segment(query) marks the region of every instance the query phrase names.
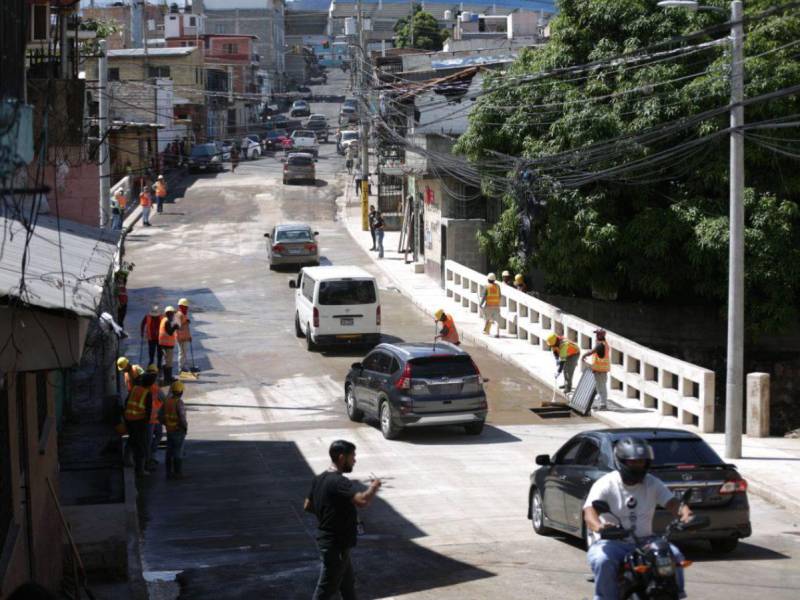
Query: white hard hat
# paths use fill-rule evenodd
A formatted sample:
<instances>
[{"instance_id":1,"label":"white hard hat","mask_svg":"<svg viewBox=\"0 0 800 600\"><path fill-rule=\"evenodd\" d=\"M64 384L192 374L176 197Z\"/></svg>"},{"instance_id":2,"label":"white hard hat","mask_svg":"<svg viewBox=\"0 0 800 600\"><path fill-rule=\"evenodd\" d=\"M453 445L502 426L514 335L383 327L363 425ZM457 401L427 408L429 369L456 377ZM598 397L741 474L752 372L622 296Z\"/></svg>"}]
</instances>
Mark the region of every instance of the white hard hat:
<instances>
[{"instance_id":1,"label":"white hard hat","mask_svg":"<svg viewBox=\"0 0 800 600\"><path fill-rule=\"evenodd\" d=\"M487 277L490 282L492 282L496 281L496 277L495 273L491 272L492 273L489 273Z\"/></svg>"}]
</instances>

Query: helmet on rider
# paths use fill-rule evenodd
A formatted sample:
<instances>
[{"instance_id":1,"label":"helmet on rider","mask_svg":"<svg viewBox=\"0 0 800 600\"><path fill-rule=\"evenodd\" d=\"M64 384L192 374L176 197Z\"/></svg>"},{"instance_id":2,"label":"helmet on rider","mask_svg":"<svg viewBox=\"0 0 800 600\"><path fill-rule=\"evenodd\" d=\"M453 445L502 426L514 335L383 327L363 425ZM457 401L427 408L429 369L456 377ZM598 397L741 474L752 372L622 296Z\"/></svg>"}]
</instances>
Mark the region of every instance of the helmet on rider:
<instances>
[{"instance_id":1,"label":"helmet on rider","mask_svg":"<svg viewBox=\"0 0 800 600\"><path fill-rule=\"evenodd\" d=\"M627 485L636 485L643 481L654 458L653 450L649 444L645 440L635 437L625 437L617 442L614 448L614 452L616 467L620 474L623 483Z\"/></svg>"}]
</instances>

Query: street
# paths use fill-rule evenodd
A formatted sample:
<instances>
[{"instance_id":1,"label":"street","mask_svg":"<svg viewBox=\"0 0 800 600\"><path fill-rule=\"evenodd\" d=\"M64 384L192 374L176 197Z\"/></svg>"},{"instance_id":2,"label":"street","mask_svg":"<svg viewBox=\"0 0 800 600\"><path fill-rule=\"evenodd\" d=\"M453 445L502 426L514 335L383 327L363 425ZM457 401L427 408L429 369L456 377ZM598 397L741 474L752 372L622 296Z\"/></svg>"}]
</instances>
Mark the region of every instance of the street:
<instances>
[{"instance_id":1,"label":"street","mask_svg":"<svg viewBox=\"0 0 800 600\"><path fill-rule=\"evenodd\" d=\"M576 540L536 536L526 518L528 482L536 454L553 452L576 431L602 426L591 418L544 421L529 410L550 399L549 391L482 348L465 345L486 379L490 413L483 436L465 436L459 427L410 431L394 442L385 441L375 423L350 423L345 414L342 383L350 364L363 356L363 351L309 353L294 333L294 291L287 286L293 272L268 270L263 233L279 221L305 221L318 231L323 264L360 265L379 279L385 340L431 341L435 325L396 290L369 256L354 244L342 224L337 201L350 181L332 142L321 146L316 185L282 186L280 155L242 162L236 172L185 177L186 191L146 228L136 228L127 238L128 259L137 264L129 285L131 321L137 323L151 304L175 304L180 296L189 298L198 380L187 382L185 396L189 420L184 481L166 481L162 469L140 482L139 502L145 575L154 590L177 588L168 582L177 577L181 599L311 598L320 564L314 540L315 519L301 510L313 474L327 468L329 442L342 437L358 445L353 479L365 482L373 472L385 482L374 504L361 513L365 530L353 554L359 595L363 598L589 598L592 594L584 552ZM687 555L697 563L686 573L690 597L712 599L768 594L772 598L796 598L800 587L800 545L795 516L750 495L754 535L729 556L715 556L704 546L688 547ZM312 112L323 112L334 125L339 104L312 103ZM128 355L139 360L139 337L129 339Z\"/></svg>"}]
</instances>

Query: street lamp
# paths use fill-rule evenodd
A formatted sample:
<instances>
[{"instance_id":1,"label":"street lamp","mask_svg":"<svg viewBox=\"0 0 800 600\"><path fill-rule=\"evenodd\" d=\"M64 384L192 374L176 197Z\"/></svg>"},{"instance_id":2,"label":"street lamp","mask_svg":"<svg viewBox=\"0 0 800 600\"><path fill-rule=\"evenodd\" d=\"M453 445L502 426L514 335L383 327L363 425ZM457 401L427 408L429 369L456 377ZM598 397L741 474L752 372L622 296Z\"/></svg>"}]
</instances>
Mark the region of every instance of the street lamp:
<instances>
[{"instance_id":1,"label":"street lamp","mask_svg":"<svg viewBox=\"0 0 800 600\"><path fill-rule=\"evenodd\" d=\"M744 141L742 128L744 124L743 91L743 5L741 0L733 0L730 5L731 39L731 75L730 130L729 272L725 427L725 455L730 458L740 458L742 450L743 374L744 317L744 234L745 226L743 200L744 190ZM695 0L662 0L657 6L664 8L681 8L694 11L703 10L725 12L721 7L700 6Z\"/></svg>"}]
</instances>

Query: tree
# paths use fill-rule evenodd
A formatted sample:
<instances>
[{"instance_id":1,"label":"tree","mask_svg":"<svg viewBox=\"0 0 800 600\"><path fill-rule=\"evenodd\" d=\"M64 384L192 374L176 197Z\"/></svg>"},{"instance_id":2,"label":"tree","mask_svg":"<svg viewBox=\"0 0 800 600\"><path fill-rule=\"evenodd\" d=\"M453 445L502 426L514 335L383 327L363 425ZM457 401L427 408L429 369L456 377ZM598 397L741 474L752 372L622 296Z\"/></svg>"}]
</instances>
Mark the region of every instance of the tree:
<instances>
[{"instance_id":1,"label":"tree","mask_svg":"<svg viewBox=\"0 0 800 600\"><path fill-rule=\"evenodd\" d=\"M442 49L443 41L449 37L449 32L445 32L439 29L439 25L435 18L429 13L425 12L419 4L414 4L411 17L403 17L397 21L394 27L395 34L395 46L402 48L413 48L431 51L437 51ZM448 33L447 37L442 35Z\"/></svg>"},{"instance_id":2,"label":"tree","mask_svg":"<svg viewBox=\"0 0 800 600\"><path fill-rule=\"evenodd\" d=\"M650 0L560 0L560 12L551 24L551 43L539 50L525 50L507 72L487 77L486 90L470 115L470 127L454 148L474 161L491 161L494 152L524 157L531 165L543 209L534 221L533 246L528 248L514 235L524 215L512 185L500 220L480 240L487 250L541 269L550 292L684 303L714 302L723 310L727 296L728 174L727 106L729 101L729 51L725 43L697 51L696 45L725 37L725 16L659 8ZM778 329L797 316L800 285L800 172L793 163L797 159L769 150L768 145L799 154L788 128L749 131L746 158L746 302L749 329ZM800 34L798 13L777 11L767 17L760 14L775 4L769 0L752 0L746 4L746 98L784 89L800 81L800 65L789 46ZM708 35L658 48L696 47L678 56L635 63L609 59L643 52L652 45L718 24ZM800 106L798 97L788 95L746 106L747 123L796 115ZM635 138L667 123L686 122L692 116L719 107L720 113L656 136ZM705 136L707 141L660 161L657 154ZM593 62L602 63L590 69L551 75L559 69ZM642 169L614 171L641 160ZM728 6L723 0L707 0L714 5ZM514 78L527 77L528 81L512 85Z\"/></svg>"}]
</instances>

